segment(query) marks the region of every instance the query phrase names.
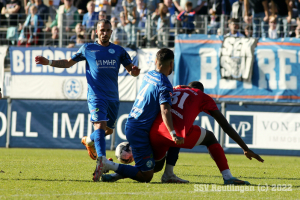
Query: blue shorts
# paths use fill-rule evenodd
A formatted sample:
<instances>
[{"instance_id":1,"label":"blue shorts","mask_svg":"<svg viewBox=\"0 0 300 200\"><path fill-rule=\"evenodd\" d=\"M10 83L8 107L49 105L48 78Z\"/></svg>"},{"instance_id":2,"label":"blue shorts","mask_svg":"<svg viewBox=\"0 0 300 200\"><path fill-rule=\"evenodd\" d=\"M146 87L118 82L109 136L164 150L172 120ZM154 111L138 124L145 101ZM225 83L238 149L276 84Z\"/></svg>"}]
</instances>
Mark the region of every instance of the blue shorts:
<instances>
[{"instance_id":1,"label":"blue shorts","mask_svg":"<svg viewBox=\"0 0 300 200\"><path fill-rule=\"evenodd\" d=\"M135 166L140 170L144 172L154 169L155 164L155 160L154 160L152 148L150 142L149 134L145 131L139 130L135 130L128 127L125 127L125 131L126 137L131 146L133 157L135 162Z\"/></svg>"},{"instance_id":2,"label":"blue shorts","mask_svg":"<svg viewBox=\"0 0 300 200\"><path fill-rule=\"evenodd\" d=\"M89 99L88 102L88 106L91 116L91 122L94 122L107 121L107 127L108 127L114 130L119 108L119 101L112 101L101 99Z\"/></svg>"}]
</instances>

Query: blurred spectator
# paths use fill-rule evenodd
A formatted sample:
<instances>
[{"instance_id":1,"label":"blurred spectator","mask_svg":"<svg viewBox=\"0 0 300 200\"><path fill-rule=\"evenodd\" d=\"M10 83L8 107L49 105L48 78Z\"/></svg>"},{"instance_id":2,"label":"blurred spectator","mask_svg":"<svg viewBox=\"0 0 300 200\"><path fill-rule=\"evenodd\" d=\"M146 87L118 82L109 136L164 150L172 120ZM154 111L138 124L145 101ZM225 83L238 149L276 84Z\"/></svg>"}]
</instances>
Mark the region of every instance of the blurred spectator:
<instances>
[{"instance_id":1,"label":"blurred spectator","mask_svg":"<svg viewBox=\"0 0 300 200\"><path fill-rule=\"evenodd\" d=\"M139 22L139 18L137 14L136 6L136 2L133 0L124 0L122 4L123 5L125 20L126 25L125 30L127 34L128 42L127 47L128 47L134 50L136 49L136 36L137 26Z\"/></svg>"},{"instance_id":2,"label":"blurred spectator","mask_svg":"<svg viewBox=\"0 0 300 200\"><path fill-rule=\"evenodd\" d=\"M42 40L39 37L38 33L40 33L44 25L44 23L42 19L37 13L37 7L36 5L32 5L29 9L30 10L30 14L28 15L21 31L18 43L18 46L27 44L26 45L27 47L33 44L37 45L40 44L39 39Z\"/></svg>"},{"instance_id":3,"label":"blurred spectator","mask_svg":"<svg viewBox=\"0 0 300 200\"><path fill-rule=\"evenodd\" d=\"M195 7L194 12L195 10L196 14L201 15L206 15L208 14L207 1L208 0L198 0L197 3L197 7Z\"/></svg>"},{"instance_id":4,"label":"blurred spectator","mask_svg":"<svg viewBox=\"0 0 300 200\"><path fill-rule=\"evenodd\" d=\"M164 0L164 4L167 6L170 16L170 28L174 28L176 25L176 18L177 14L181 12L182 11L184 10L180 7L180 6L177 1L172 2L172 0Z\"/></svg>"},{"instance_id":5,"label":"blurred spectator","mask_svg":"<svg viewBox=\"0 0 300 200\"><path fill-rule=\"evenodd\" d=\"M147 18L146 19L147 14L147 10L145 9L144 8L145 4L144 4L143 0L136 0L137 7L137 11L139 18L138 28L140 29L144 29L146 24Z\"/></svg>"},{"instance_id":6,"label":"blurred spectator","mask_svg":"<svg viewBox=\"0 0 300 200\"><path fill-rule=\"evenodd\" d=\"M49 7L44 4L43 1L44 0L36 0L34 1L36 6L37 6L37 15L40 16L44 23L47 21L48 21L49 9Z\"/></svg>"},{"instance_id":7,"label":"blurred spectator","mask_svg":"<svg viewBox=\"0 0 300 200\"><path fill-rule=\"evenodd\" d=\"M295 30L295 36L296 38L300 38L300 27L298 25Z\"/></svg>"},{"instance_id":8,"label":"blurred spectator","mask_svg":"<svg viewBox=\"0 0 300 200\"><path fill-rule=\"evenodd\" d=\"M84 35L80 34L78 35L77 35L75 43L71 43L66 47L69 48L78 48L82 46L85 42L85 38Z\"/></svg>"},{"instance_id":9,"label":"blurred spectator","mask_svg":"<svg viewBox=\"0 0 300 200\"><path fill-rule=\"evenodd\" d=\"M278 14L277 15L277 21L278 21L277 25L277 29L278 29L280 33L280 37L288 37L289 33L289 30L292 17L292 4L288 3L291 1L289 0L273 0L271 1L272 7L272 15Z\"/></svg>"},{"instance_id":10,"label":"blurred spectator","mask_svg":"<svg viewBox=\"0 0 300 200\"><path fill-rule=\"evenodd\" d=\"M210 23L208 27L208 34L215 34L217 33L217 29L220 27L220 16L222 13L222 0L209 0L207 1L208 5L208 13L210 16Z\"/></svg>"},{"instance_id":11,"label":"blurred spectator","mask_svg":"<svg viewBox=\"0 0 300 200\"><path fill-rule=\"evenodd\" d=\"M168 12L168 8L165 4L161 3L160 5L159 3L159 9L158 7L159 12L159 16L157 28L158 37L157 42L158 40L158 48L168 47L169 34L170 22L170 15Z\"/></svg>"},{"instance_id":12,"label":"blurred spectator","mask_svg":"<svg viewBox=\"0 0 300 200\"><path fill-rule=\"evenodd\" d=\"M111 36L110 41L111 42L113 43L124 47L127 43L127 34L122 26L119 26L118 18L114 17L112 17L110 21L112 26L112 31L113 31Z\"/></svg>"},{"instance_id":13,"label":"blurred spectator","mask_svg":"<svg viewBox=\"0 0 300 200\"><path fill-rule=\"evenodd\" d=\"M51 30L52 35L51 38L50 38L46 40L45 39L44 45L46 46L57 47L59 44L59 28L57 26L53 26L55 27L52 27L52 32Z\"/></svg>"},{"instance_id":14,"label":"blurred spectator","mask_svg":"<svg viewBox=\"0 0 300 200\"><path fill-rule=\"evenodd\" d=\"M9 0L6 4L6 6L2 8L1 13L3 15L5 15L6 19L5 23L1 23L10 26L17 26L18 24L19 15L17 15L21 13L21 1L19 0Z\"/></svg>"},{"instance_id":15,"label":"blurred spectator","mask_svg":"<svg viewBox=\"0 0 300 200\"><path fill-rule=\"evenodd\" d=\"M120 21L121 22L117 25L124 27L126 26L125 17L124 11L123 11L121 12L120 13L120 17L119 15Z\"/></svg>"},{"instance_id":16,"label":"blurred spectator","mask_svg":"<svg viewBox=\"0 0 300 200\"><path fill-rule=\"evenodd\" d=\"M277 21L275 17L273 16L272 15L269 19L269 28L268 32L269 38L273 39L277 39L278 38L276 24L277 26Z\"/></svg>"},{"instance_id":17,"label":"blurred spectator","mask_svg":"<svg viewBox=\"0 0 300 200\"><path fill-rule=\"evenodd\" d=\"M113 17L117 17L119 21L120 19L120 12L121 12L123 11L122 0L114 0L117 2L113 3L112 2L112 15ZM115 5L114 7L113 5L114 3Z\"/></svg>"},{"instance_id":18,"label":"blurred spectator","mask_svg":"<svg viewBox=\"0 0 300 200\"><path fill-rule=\"evenodd\" d=\"M99 13L95 12L95 5L93 1L89 1L87 5L87 9L88 11L85 15L84 13L82 24L83 25L88 29L93 27L94 25L98 20L98 14Z\"/></svg>"},{"instance_id":19,"label":"blurred spectator","mask_svg":"<svg viewBox=\"0 0 300 200\"><path fill-rule=\"evenodd\" d=\"M34 0L30 0L25 4L25 3L24 1L25 8L24 7L25 11L25 14L28 15L30 11L29 10L30 6L34 5L35 4Z\"/></svg>"},{"instance_id":20,"label":"blurred spectator","mask_svg":"<svg viewBox=\"0 0 300 200\"><path fill-rule=\"evenodd\" d=\"M231 17L234 18L238 19L243 18L244 14L244 0L239 0L235 2L232 5Z\"/></svg>"},{"instance_id":21,"label":"blurred spectator","mask_svg":"<svg viewBox=\"0 0 300 200\"><path fill-rule=\"evenodd\" d=\"M78 10L77 10L80 15L82 15L88 12L87 5L89 1L87 0L72 0L74 1L73 4Z\"/></svg>"},{"instance_id":22,"label":"blurred spectator","mask_svg":"<svg viewBox=\"0 0 300 200\"><path fill-rule=\"evenodd\" d=\"M253 31L252 25L246 25L244 29L245 36L248 37L252 37Z\"/></svg>"},{"instance_id":23,"label":"blurred spectator","mask_svg":"<svg viewBox=\"0 0 300 200\"><path fill-rule=\"evenodd\" d=\"M117 0L96 0L95 4L97 9L96 8L96 12L103 11L105 11L107 16L107 19L110 20L112 13L112 4L114 4L115 5ZM121 1L123 0L119 0L117 1Z\"/></svg>"},{"instance_id":24,"label":"blurred spectator","mask_svg":"<svg viewBox=\"0 0 300 200\"><path fill-rule=\"evenodd\" d=\"M194 30L194 21L195 11L192 10L192 2L187 1L185 5L185 10L181 11L181 12L177 17L178 20L181 21L182 21L182 27L185 31L186 34L191 34Z\"/></svg>"},{"instance_id":25,"label":"blurred spectator","mask_svg":"<svg viewBox=\"0 0 300 200\"><path fill-rule=\"evenodd\" d=\"M220 28L218 28L217 31L217 36L222 36L222 33Z\"/></svg>"},{"instance_id":26,"label":"blurred spectator","mask_svg":"<svg viewBox=\"0 0 300 200\"><path fill-rule=\"evenodd\" d=\"M75 27L75 35L71 36L69 41L70 43L74 43L75 45L77 37L79 35L84 35L85 31L84 27L81 23L77 23Z\"/></svg>"},{"instance_id":27,"label":"blurred spectator","mask_svg":"<svg viewBox=\"0 0 300 200\"><path fill-rule=\"evenodd\" d=\"M67 32L71 31L71 29L75 28L76 24L80 21L79 16L77 9L77 8L72 5L73 1L74 0L64 0L64 5L59 6L55 19L51 24L50 27L51 28L55 26L58 26L58 28L63 27L66 29L63 31L67 31ZM60 23L61 19L60 21L61 15L59 14L64 14L63 24ZM49 29L50 28L46 29L49 30Z\"/></svg>"},{"instance_id":28,"label":"blurred spectator","mask_svg":"<svg viewBox=\"0 0 300 200\"><path fill-rule=\"evenodd\" d=\"M152 15L158 8L158 6L160 2L160 0L144 0L145 5L145 9L147 9L147 15Z\"/></svg>"},{"instance_id":29,"label":"blurred spectator","mask_svg":"<svg viewBox=\"0 0 300 200\"><path fill-rule=\"evenodd\" d=\"M253 37L257 37L256 38L260 37L260 33L263 38L266 38L268 33L268 28L267 24L269 20L268 3L268 1L266 0L244 0L244 6L245 12L244 17L244 21L249 24L250 24L252 20L253 28ZM249 17L249 6L251 6L253 12L252 13L252 17Z\"/></svg>"},{"instance_id":30,"label":"blurred spectator","mask_svg":"<svg viewBox=\"0 0 300 200\"><path fill-rule=\"evenodd\" d=\"M225 35L225 37L229 37L227 36L234 37L246 37L241 33L239 31L239 20L234 18L231 18L228 22L229 27L230 31L230 32Z\"/></svg>"}]
</instances>

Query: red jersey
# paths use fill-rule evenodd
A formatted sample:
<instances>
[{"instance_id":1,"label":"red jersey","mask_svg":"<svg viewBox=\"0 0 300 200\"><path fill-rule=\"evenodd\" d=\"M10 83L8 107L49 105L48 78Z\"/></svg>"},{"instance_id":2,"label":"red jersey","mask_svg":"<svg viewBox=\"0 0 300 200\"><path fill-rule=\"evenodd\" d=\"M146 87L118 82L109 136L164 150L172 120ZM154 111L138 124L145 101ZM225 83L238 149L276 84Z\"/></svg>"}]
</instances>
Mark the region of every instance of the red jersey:
<instances>
[{"instance_id":1,"label":"red jersey","mask_svg":"<svg viewBox=\"0 0 300 200\"><path fill-rule=\"evenodd\" d=\"M209 111L219 110L216 104L212 98L198 89L179 86L174 88L172 98L172 109L171 109L173 121L173 125L176 132L177 136L185 138L192 126L196 118L200 112L205 112L210 115ZM163 122L161 114L159 113L154 122L151 130L150 134L156 133L160 134L160 133L168 131L166 127Z\"/></svg>"}]
</instances>

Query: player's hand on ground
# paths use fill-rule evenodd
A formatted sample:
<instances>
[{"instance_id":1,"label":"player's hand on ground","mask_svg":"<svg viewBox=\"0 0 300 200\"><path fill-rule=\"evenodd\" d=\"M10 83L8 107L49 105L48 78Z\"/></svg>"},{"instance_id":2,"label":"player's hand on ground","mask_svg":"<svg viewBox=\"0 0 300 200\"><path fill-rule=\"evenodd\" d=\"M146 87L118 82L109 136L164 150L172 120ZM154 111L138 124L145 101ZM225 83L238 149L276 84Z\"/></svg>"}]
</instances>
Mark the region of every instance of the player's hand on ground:
<instances>
[{"instance_id":1,"label":"player's hand on ground","mask_svg":"<svg viewBox=\"0 0 300 200\"><path fill-rule=\"evenodd\" d=\"M254 153L252 150L248 149L247 151L244 151L244 154L248 159L252 160L252 158L254 158L260 162L264 162L264 161L259 155Z\"/></svg>"},{"instance_id":2,"label":"player's hand on ground","mask_svg":"<svg viewBox=\"0 0 300 200\"><path fill-rule=\"evenodd\" d=\"M35 59L36 64L48 65L49 64L49 60L42 56L36 56Z\"/></svg>"},{"instance_id":3,"label":"player's hand on ground","mask_svg":"<svg viewBox=\"0 0 300 200\"><path fill-rule=\"evenodd\" d=\"M173 141L178 145L184 144L184 138L183 137L179 137L175 135L173 136L172 137Z\"/></svg>"},{"instance_id":4,"label":"player's hand on ground","mask_svg":"<svg viewBox=\"0 0 300 200\"><path fill-rule=\"evenodd\" d=\"M132 68L131 75L135 77L139 75L140 73L140 69L136 66L132 66Z\"/></svg>"}]
</instances>

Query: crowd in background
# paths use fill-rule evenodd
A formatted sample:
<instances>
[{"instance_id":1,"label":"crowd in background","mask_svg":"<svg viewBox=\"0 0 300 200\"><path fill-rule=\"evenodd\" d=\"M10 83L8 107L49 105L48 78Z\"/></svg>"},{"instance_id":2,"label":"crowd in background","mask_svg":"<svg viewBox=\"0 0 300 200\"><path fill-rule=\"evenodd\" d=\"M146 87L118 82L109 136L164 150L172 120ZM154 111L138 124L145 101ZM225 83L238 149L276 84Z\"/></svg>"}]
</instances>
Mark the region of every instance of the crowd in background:
<instances>
[{"instance_id":1,"label":"crowd in background","mask_svg":"<svg viewBox=\"0 0 300 200\"><path fill-rule=\"evenodd\" d=\"M141 41L138 46L145 46L147 41L152 46L165 47L174 45L174 27L180 27L179 33L185 33L190 34L197 33L201 33L240 37L259 37L275 39L285 37L300 37L300 0L198 0L195 5L190 1L181 2L174 0L95 0L91 1L81 0L47 0L47 5L41 0L0 0L0 8L1 12L0 27L6 27L6 32L1 34L1 38L5 38L12 44L23 46L39 45L43 46L59 46L59 32L61 28L63 32L63 46L74 47L78 47L87 42L92 42L96 40L95 30L97 21L101 19L107 19L111 21L113 31L110 42L134 49L137 48L137 41ZM7 41L1 40L2 45Z\"/></svg>"}]
</instances>

